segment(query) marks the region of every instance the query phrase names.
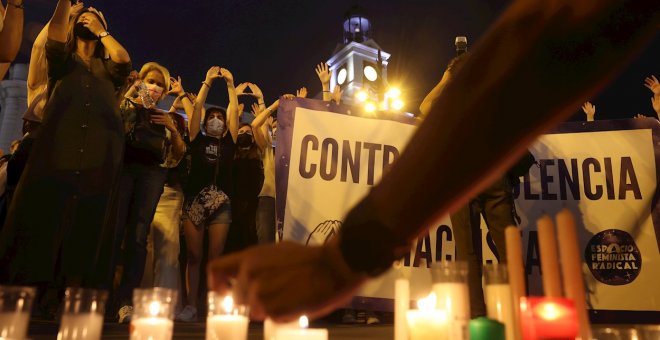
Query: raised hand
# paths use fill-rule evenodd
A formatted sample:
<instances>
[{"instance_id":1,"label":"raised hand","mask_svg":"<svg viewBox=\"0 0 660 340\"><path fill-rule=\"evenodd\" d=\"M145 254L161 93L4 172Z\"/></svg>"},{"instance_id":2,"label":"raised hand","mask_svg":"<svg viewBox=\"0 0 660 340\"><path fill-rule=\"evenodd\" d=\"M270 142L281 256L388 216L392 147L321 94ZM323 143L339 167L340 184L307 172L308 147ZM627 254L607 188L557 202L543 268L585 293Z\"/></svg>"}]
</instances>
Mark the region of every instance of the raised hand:
<instances>
[{"instance_id":1,"label":"raised hand","mask_svg":"<svg viewBox=\"0 0 660 340\"><path fill-rule=\"evenodd\" d=\"M306 87L303 87L296 91L296 97L302 98L306 98L308 94Z\"/></svg>"},{"instance_id":2,"label":"raised hand","mask_svg":"<svg viewBox=\"0 0 660 340\"><path fill-rule=\"evenodd\" d=\"M344 90L339 86L335 86L332 92L332 99L336 104L340 104L341 100Z\"/></svg>"},{"instance_id":3,"label":"raised hand","mask_svg":"<svg viewBox=\"0 0 660 340\"><path fill-rule=\"evenodd\" d=\"M292 94L285 94L281 96L288 100L292 100L296 98L297 97Z\"/></svg>"},{"instance_id":4,"label":"raised hand","mask_svg":"<svg viewBox=\"0 0 660 340\"><path fill-rule=\"evenodd\" d=\"M655 112L660 116L660 96L652 96L651 99L652 106Z\"/></svg>"},{"instance_id":5,"label":"raised hand","mask_svg":"<svg viewBox=\"0 0 660 340\"><path fill-rule=\"evenodd\" d=\"M254 116L258 115L261 111L259 104L255 103L254 103L251 105L252 113Z\"/></svg>"},{"instance_id":6,"label":"raised hand","mask_svg":"<svg viewBox=\"0 0 660 340\"><path fill-rule=\"evenodd\" d=\"M225 68L220 68L220 74L225 80L228 85L232 85L234 84L234 80L233 76L231 72Z\"/></svg>"},{"instance_id":7,"label":"raised hand","mask_svg":"<svg viewBox=\"0 0 660 340\"><path fill-rule=\"evenodd\" d=\"M646 87L654 93L654 95L659 96L660 94L660 83L657 78L653 75L649 77L645 78L645 87Z\"/></svg>"},{"instance_id":8,"label":"raised hand","mask_svg":"<svg viewBox=\"0 0 660 340\"><path fill-rule=\"evenodd\" d=\"M583 104L582 109L586 115L587 117L587 121L594 121L595 111L596 113L596 107L591 103L587 101Z\"/></svg>"},{"instance_id":9,"label":"raised hand","mask_svg":"<svg viewBox=\"0 0 660 340\"><path fill-rule=\"evenodd\" d=\"M89 16L84 16L81 21L84 25L87 28L98 37L101 33L105 32L106 30L101 22L96 15L87 15Z\"/></svg>"},{"instance_id":10,"label":"raised hand","mask_svg":"<svg viewBox=\"0 0 660 340\"><path fill-rule=\"evenodd\" d=\"M250 93L245 93L246 88L250 85L248 84L250 83L244 82L235 87L237 96L246 95L253 95Z\"/></svg>"},{"instance_id":11,"label":"raised hand","mask_svg":"<svg viewBox=\"0 0 660 340\"><path fill-rule=\"evenodd\" d=\"M632 116L636 119L640 119L647 118L647 116L641 114L637 114L634 116Z\"/></svg>"},{"instance_id":12,"label":"raised hand","mask_svg":"<svg viewBox=\"0 0 660 340\"><path fill-rule=\"evenodd\" d=\"M84 3L82 2L78 2L77 4L73 5L70 9L69 15L71 19L72 18L77 17L80 12L84 9Z\"/></svg>"},{"instance_id":13,"label":"raised hand","mask_svg":"<svg viewBox=\"0 0 660 340\"><path fill-rule=\"evenodd\" d=\"M184 95L185 95L185 91L182 85L181 78L180 76L176 78L171 77L170 80L170 90L167 95L172 94L178 95L176 96L178 97Z\"/></svg>"},{"instance_id":14,"label":"raised hand","mask_svg":"<svg viewBox=\"0 0 660 340\"><path fill-rule=\"evenodd\" d=\"M248 83L248 86L251 91L253 96L254 96L258 99L263 99L263 95L262 91L256 84L252 83Z\"/></svg>"},{"instance_id":15,"label":"raised hand","mask_svg":"<svg viewBox=\"0 0 660 340\"><path fill-rule=\"evenodd\" d=\"M220 70L221 70L219 66L212 66L207 72L206 79L205 81L210 84L215 80L223 77L221 74Z\"/></svg>"},{"instance_id":16,"label":"raised hand","mask_svg":"<svg viewBox=\"0 0 660 340\"><path fill-rule=\"evenodd\" d=\"M322 84L329 84L330 82L331 74L329 70L328 64L324 63L321 63L316 66L316 72L318 77Z\"/></svg>"}]
</instances>

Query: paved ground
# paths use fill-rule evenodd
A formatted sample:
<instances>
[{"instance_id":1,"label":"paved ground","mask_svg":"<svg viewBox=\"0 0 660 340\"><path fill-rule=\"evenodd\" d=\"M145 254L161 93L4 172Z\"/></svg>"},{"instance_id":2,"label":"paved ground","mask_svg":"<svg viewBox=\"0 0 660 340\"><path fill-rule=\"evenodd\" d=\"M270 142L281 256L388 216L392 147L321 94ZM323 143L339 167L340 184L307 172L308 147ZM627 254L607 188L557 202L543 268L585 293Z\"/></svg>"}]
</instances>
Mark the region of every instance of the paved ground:
<instances>
[{"instance_id":1,"label":"paved ground","mask_svg":"<svg viewBox=\"0 0 660 340\"><path fill-rule=\"evenodd\" d=\"M393 325L387 325L366 326L364 325L348 326L328 324L316 324L311 327L318 327L329 328L330 339L334 340L373 339L393 339ZM56 339L59 324L55 322L43 322L35 321L30 324L29 338L35 340ZM205 338L205 325L202 323L189 324L179 323L175 323L174 332L174 339L189 340ZM111 323L106 323L104 327L103 339L128 339L128 326ZM253 323L250 325L249 340L263 340L263 329L261 324Z\"/></svg>"}]
</instances>

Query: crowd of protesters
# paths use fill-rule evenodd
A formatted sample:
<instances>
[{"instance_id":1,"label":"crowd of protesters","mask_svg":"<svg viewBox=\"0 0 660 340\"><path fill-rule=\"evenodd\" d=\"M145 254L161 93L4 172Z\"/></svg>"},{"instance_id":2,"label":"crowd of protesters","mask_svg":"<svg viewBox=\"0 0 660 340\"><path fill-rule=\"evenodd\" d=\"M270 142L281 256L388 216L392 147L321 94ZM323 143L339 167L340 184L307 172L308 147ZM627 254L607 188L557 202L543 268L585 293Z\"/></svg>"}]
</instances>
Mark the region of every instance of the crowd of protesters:
<instances>
[{"instance_id":1,"label":"crowd of protesters","mask_svg":"<svg viewBox=\"0 0 660 340\"><path fill-rule=\"evenodd\" d=\"M206 285L201 283L203 259L209 260L261 243L276 241L274 148L276 143L278 100L268 107L258 84L247 82L235 85L234 76L229 70L216 66L210 67L197 94L185 92L182 79L173 77L165 66L150 61L134 72L129 53L108 31L108 22L99 10L66 0L60 0L51 19L36 38L32 49L28 78L28 109L24 116L24 135L15 152L2 158L2 172L6 174L0 245L0 283L5 284L38 286L38 310L45 318L54 317L63 287L76 286L107 289L113 292L113 310L120 322L128 322L132 314L131 295L142 283L146 272L153 280L152 285L180 290L182 297L177 318L182 321L197 321L198 298ZM0 62L8 65L17 54L22 33L23 5L22 0L9 0L0 36L2 48ZM208 93L225 87L230 101L225 108L206 105ZM323 88L329 88L330 73L326 64L316 67ZM294 95L283 94L282 101L307 96L307 89L303 87ZM159 104L168 96L175 98L170 110L159 109ZM244 113L245 104L251 105L252 113ZM152 261L147 261L149 251L153 252Z\"/></svg>"}]
</instances>

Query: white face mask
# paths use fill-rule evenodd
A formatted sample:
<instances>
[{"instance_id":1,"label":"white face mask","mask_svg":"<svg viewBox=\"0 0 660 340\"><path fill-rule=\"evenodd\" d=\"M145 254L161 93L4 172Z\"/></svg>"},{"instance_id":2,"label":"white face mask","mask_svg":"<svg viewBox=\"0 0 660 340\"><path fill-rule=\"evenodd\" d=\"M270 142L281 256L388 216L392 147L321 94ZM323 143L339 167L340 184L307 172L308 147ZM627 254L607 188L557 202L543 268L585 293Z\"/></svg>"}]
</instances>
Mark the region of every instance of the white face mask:
<instances>
[{"instance_id":1,"label":"white face mask","mask_svg":"<svg viewBox=\"0 0 660 340\"><path fill-rule=\"evenodd\" d=\"M222 133L224 129L224 123L223 121L215 117L208 120L206 126L206 131L208 135L215 137L219 137Z\"/></svg>"},{"instance_id":2,"label":"white face mask","mask_svg":"<svg viewBox=\"0 0 660 340\"><path fill-rule=\"evenodd\" d=\"M145 85L151 98L155 101L159 100L162 94L164 89L155 84L146 84L145 82Z\"/></svg>"}]
</instances>

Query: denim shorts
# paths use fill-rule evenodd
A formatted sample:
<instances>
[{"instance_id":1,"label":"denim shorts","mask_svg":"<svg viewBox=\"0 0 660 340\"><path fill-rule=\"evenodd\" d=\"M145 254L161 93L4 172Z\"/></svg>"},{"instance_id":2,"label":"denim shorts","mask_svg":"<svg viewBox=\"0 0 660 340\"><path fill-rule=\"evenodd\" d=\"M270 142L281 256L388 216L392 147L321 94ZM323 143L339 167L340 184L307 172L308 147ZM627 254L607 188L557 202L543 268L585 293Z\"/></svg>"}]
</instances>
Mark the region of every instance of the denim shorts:
<instances>
[{"instance_id":1,"label":"denim shorts","mask_svg":"<svg viewBox=\"0 0 660 340\"><path fill-rule=\"evenodd\" d=\"M220 208L211 216L210 216L204 224L206 229L209 225L216 224L231 224L232 220L231 211L231 204L229 200L220 206ZM184 208L183 210L182 216L184 220L189 218ZM194 198L186 198L186 202L188 202L188 199L192 200Z\"/></svg>"}]
</instances>

